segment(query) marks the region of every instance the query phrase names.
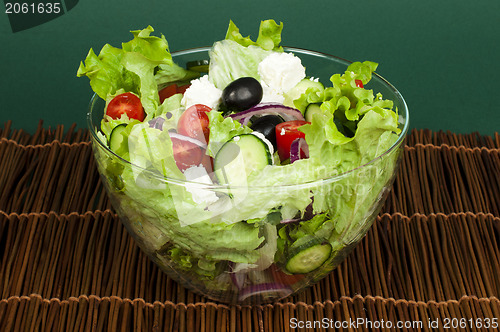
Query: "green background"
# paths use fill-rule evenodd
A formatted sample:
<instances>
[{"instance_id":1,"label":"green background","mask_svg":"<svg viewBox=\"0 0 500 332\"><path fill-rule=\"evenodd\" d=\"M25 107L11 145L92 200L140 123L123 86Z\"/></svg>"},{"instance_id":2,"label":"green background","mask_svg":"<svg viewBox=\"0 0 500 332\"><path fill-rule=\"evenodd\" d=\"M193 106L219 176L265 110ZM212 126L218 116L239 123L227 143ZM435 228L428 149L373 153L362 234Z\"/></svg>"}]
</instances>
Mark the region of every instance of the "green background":
<instances>
[{"instance_id":1,"label":"green background","mask_svg":"<svg viewBox=\"0 0 500 332\"><path fill-rule=\"evenodd\" d=\"M79 127L85 127L85 114L92 94L87 78L76 78L76 71L80 61L84 59L91 46L97 53L106 42L116 46L132 37L129 31L152 25L158 33L163 33L169 42L171 51L210 45L216 40L224 37L229 19L233 20L244 35L256 35L260 20L270 18L284 22L283 45L317 50L355 61L371 60L379 63L378 73L395 85L404 96L410 109L411 127L467 133L476 131L490 135L499 130L500 118L498 79L500 72L500 0L391 1L387 0L329 1L214 0L210 1L136 0L82 0L70 11L44 24L16 33L12 32L6 12L0 13L0 34L1 56L0 66L1 84L0 124L13 119L13 126L33 132L42 118L46 127L60 124L69 125L76 122Z\"/></svg>"}]
</instances>

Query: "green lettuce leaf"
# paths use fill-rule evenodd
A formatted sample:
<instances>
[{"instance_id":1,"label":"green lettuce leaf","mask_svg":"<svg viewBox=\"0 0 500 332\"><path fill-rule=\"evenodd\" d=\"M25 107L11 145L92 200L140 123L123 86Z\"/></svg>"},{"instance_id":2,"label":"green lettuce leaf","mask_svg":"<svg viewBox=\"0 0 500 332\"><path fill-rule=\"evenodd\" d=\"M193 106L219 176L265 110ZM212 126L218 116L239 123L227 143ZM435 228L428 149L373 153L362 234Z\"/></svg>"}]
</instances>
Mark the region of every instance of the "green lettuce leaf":
<instances>
[{"instance_id":1,"label":"green lettuce leaf","mask_svg":"<svg viewBox=\"0 0 500 332\"><path fill-rule=\"evenodd\" d=\"M267 20L261 21L258 38L254 43L249 36L243 37L239 30L231 19L229 25L226 35L225 40L231 40L245 47L252 45L260 47L265 50L282 51L282 47L279 45L281 42L281 33L283 28L283 24L281 21L279 25L273 20Z\"/></svg>"},{"instance_id":2,"label":"green lettuce leaf","mask_svg":"<svg viewBox=\"0 0 500 332\"><path fill-rule=\"evenodd\" d=\"M84 62L81 62L77 73L77 77L87 76L90 80L91 87L96 94L106 101L108 95L115 94L120 88L139 95L139 78L133 73L125 70L121 62L124 52L120 49L107 44L101 50L98 57L91 48Z\"/></svg>"},{"instance_id":3,"label":"green lettuce leaf","mask_svg":"<svg viewBox=\"0 0 500 332\"><path fill-rule=\"evenodd\" d=\"M356 79L360 79L363 83L363 84L367 84L371 79L372 77L372 73L377 69L378 65L377 63L369 61L366 61L362 62L354 62L348 66L346 72L351 72L355 74Z\"/></svg>"},{"instance_id":4,"label":"green lettuce leaf","mask_svg":"<svg viewBox=\"0 0 500 332\"><path fill-rule=\"evenodd\" d=\"M158 66L157 71L155 75L155 79L158 86L164 86L169 83L177 82L181 81L182 82L186 81L186 82L199 77L200 73L188 70L174 63L170 65L161 64Z\"/></svg>"},{"instance_id":5,"label":"green lettuce leaf","mask_svg":"<svg viewBox=\"0 0 500 332\"><path fill-rule=\"evenodd\" d=\"M303 115L308 105L322 102L325 100L324 89L319 89L315 87L309 87L302 93L296 98L290 99L290 94L285 94L285 99L284 103L286 106L293 107L299 110Z\"/></svg>"},{"instance_id":6,"label":"green lettuce leaf","mask_svg":"<svg viewBox=\"0 0 500 332\"><path fill-rule=\"evenodd\" d=\"M176 165L173 155L172 143L169 136L168 131L163 131L149 127L148 122L144 122L133 127L128 137L128 141L131 163L144 169L148 169L169 178L180 179L186 179L180 171ZM137 177L139 171L134 168Z\"/></svg>"},{"instance_id":7,"label":"green lettuce leaf","mask_svg":"<svg viewBox=\"0 0 500 332\"><path fill-rule=\"evenodd\" d=\"M259 227L243 222L225 223L215 213L211 213L205 210L204 206L194 203L183 185L179 185L172 182L163 182L149 174L141 174L127 166L120 176L123 182L123 188L120 194L120 209L127 211L127 215L134 230L146 238L151 244L150 251L159 251L166 245L178 248L189 255L184 254L182 260L186 266L199 260L211 262L227 260L240 263L254 263L259 259L259 254L255 249L261 245L265 238L259 234ZM198 219L188 223L190 216ZM99 159L100 164L106 159ZM206 270L206 263L202 266ZM149 222L140 222L147 219Z\"/></svg>"},{"instance_id":8,"label":"green lettuce leaf","mask_svg":"<svg viewBox=\"0 0 500 332\"><path fill-rule=\"evenodd\" d=\"M334 207L330 215L336 222L336 228L338 233L360 227L366 221L373 202L378 202L375 198L389 182L396 164L397 153L392 153L359 170L347 173L329 186L320 187L315 197L313 205L314 211L325 211ZM317 135L324 137L324 151L331 150L335 152L322 156L316 155L312 158L320 158L321 162L336 165L339 173L344 173L363 165L373 160L391 147L397 141L399 132L396 112L390 110L371 110L360 120L354 137L347 139L333 140L323 132L312 134L313 126L303 129L311 136ZM316 142L311 144L317 144L320 139L316 137ZM353 224L352 220L360 220ZM341 191L341 195L334 193Z\"/></svg>"},{"instance_id":9,"label":"green lettuce leaf","mask_svg":"<svg viewBox=\"0 0 500 332\"><path fill-rule=\"evenodd\" d=\"M102 134L103 132L106 137L106 142L108 142L110 138L110 135L114 128L119 125L123 123L128 123L132 122L132 118L131 120L124 112L119 119L113 119L110 117L105 115L103 119L102 121L101 119L101 128Z\"/></svg>"},{"instance_id":10,"label":"green lettuce leaf","mask_svg":"<svg viewBox=\"0 0 500 332\"><path fill-rule=\"evenodd\" d=\"M213 110L208 112L210 136L209 137L209 141L207 149L207 154L214 157L222 146L234 136L247 133L251 133L253 130L246 126L242 126L239 122L229 117L224 118L222 115L222 112L218 112Z\"/></svg>"},{"instance_id":11,"label":"green lettuce leaf","mask_svg":"<svg viewBox=\"0 0 500 332\"><path fill-rule=\"evenodd\" d=\"M260 76L258 72L258 66L261 61L269 55L272 51L265 50L258 46L251 45L247 47L243 46L232 40L223 40L215 43L209 52L210 58L209 73L210 71L209 79L216 87L222 90L231 82L241 77L252 77L260 81Z\"/></svg>"},{"instance_id":12,"label":"green lettuce leaf","mask_svg":"<svg viewBox=\"0 0 500 332\"><path fill-rule=\"evenodd\" d=\"M281 33L283 28L283 24L281 21L279 25L273 20L266 20L261 22L260 28L258 37L255 43L266 50L281 51L284 49L280 46L281 40Z\"/></svg>"},{"instance_id":13,"label":"green lettuce leaf","mask_svg":"<svg viewBox=\"0 0 500 332\"><path fill-rule=\"evenodd\" d=\"M230 21L225 40L219 41L215 43L209 53L210 57L210 63L209 68L210 76L210 80L217 88L222 89L231 82L241 77L252 77L260 81L260 76L258 73L258 64L272 52L282 52L282 47L278 45L281 41L282 22L279 26L274 20L266 20L261 22L257 41L253 42L249 37L243 37L234 23Z\"/></svg>"},{"instance_id":14,"label":"green lettuce leaf","mask_svg":"<svg viewBox=\"0 0 500 332\"><path fill-rule=\"evenodd\" d=\"M183 95L179 93L173 95L170 97L165 99L163 103L160 106L157 111L156 116L162 116L165 120L162 127L162 131L167 131L171 129L177 129L177 124L180 117L185 110L181 103Z\"/></svg>"},{"instance_id":15,"label":"green lettuce leaf","mask_svg":"<svg viewBox=\"0 0 500 332\"><path fill-rule=\"evenodd\" d=\"M131 31L134 39L122 44L122 49L113 47L107 44L102 48L98 57L91 48L84 62L81 62L77 73L78 77L85 76L89 77L91 86L95 93L105 100L121 91L134 93L140 97L142 105L147 115L146 120L154 117L159 106L158 83L163 83L167 80L176 80L194 77L193 73L189 72L174 64L168 48L168 44L164 36L157 37L150 34L155 30L150 26L142 30Z\"/></svg>"}]
</instances>

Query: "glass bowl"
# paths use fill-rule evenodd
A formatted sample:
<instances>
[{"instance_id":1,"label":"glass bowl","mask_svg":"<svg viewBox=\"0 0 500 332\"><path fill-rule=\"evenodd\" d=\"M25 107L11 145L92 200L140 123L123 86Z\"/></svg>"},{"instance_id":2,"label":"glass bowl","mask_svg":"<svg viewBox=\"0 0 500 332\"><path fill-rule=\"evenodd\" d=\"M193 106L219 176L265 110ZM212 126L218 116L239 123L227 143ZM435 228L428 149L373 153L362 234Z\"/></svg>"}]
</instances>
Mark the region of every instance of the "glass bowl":
<instances>
[{"instance_id":1,"label":"glass bowl","mask_svg":"<svg viewBox=\"0 0 500 332\"><path fill-rule=\"evenodd\" d=\"M283 179L283 184L270 186L228 186L208 184L204 181L184 181L164 176L143 164L133 164L123 159L110 150L99 132L106 102L94 95L90 103L88 122L96 163L111 202L120 219L143 252L171 278L190 290L220 302L236 304L257 304L277 301L303 290L322 279L341 263L368 231L379 212L392 185L402 152L403 142L408 130L408 108L401 94L388 82L375 73L367 88L393 101L398 112L400 133L385 151L380 151L378 156L349 171L340 173L331 164L309 171L316 177L303 182L295 181L293 172ZM350 62L327 54L296 48L284 48L301 58L307 74L327 83L332 74L344 72ZM191 61L208 59L208 46L172 53L174 61L182 66ZM201 197L216 197L216 202L207 207L193 199L193 191ZM306 206L305 213L296 216L297 206ZM320 213L314 211L314 203L322 206Z\"/></svg>"}]
</instances>

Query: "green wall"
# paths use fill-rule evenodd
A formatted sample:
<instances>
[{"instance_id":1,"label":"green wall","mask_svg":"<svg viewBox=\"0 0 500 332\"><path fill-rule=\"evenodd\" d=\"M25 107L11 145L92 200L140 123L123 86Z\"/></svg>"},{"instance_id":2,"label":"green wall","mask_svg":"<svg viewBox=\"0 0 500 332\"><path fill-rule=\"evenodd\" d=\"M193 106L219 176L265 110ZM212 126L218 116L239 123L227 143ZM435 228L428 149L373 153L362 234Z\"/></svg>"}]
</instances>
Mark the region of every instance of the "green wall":
<instances>
[{"instance_id":1,"label":"green wall","mask_svg":"<svg viewBox=\"0 0 500 332\"><path fill-rule=\"evenodd\" d=\"M1 82L0 125L12 118L15 127L33 132L40 119L44 119L45 126L76 123L85 128L85 112L92 93L87 79L75 77L80 60L84 59L91 46L97 51L107 42L117 46L130 38L129 30L139 29L151 25L166 36L172 51L204 45L211 45L213 41L224 37L229 19L234 20L244 35L256 34L260 20L270 18L284 22L283 45L312 49L352 60L370 60L380 63L378 73L394 84L404 96L410 109L412 127L448 130L460 133L477 132L487 135L499 130L500 116L498 78L500 74L500 0L391 1L387 0L329 1L214 0L210 1L188 0L176 1L84 0L77 2L73 0L71 10L44 24L25 30L13 33L6 13L0 13Z\"/></svg>"}]
</instances>

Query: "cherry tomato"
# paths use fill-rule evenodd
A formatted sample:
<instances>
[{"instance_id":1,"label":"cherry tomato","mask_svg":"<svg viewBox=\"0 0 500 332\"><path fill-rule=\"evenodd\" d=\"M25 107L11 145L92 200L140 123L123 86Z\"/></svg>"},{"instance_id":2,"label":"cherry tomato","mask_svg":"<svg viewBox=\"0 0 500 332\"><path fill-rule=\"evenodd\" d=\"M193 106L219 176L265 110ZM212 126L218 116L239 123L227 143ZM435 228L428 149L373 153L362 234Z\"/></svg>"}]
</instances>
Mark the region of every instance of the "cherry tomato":
<instances>
[{"instance_id":1,"label":"cherry tomato","mask_svg":"<svg viewBox=\"0 0 500 332\"><path fill-rule=\"evenodd\" d=\"M191 86L190 84L186 84L184 85L178 86L177 89L177 93L179 93L184 94L187 89Z\"/></svg>"},{"instance_id":2,"label":"cherry tomato","mask_svg":"<svg viewBox=\"0 0 500 332\"><path fill-rule=\"evenodd\" d=\"M172 84L165 87L159 91L160 105L166 99L178 93L184 94L186 90L190 87L190 84L187 84L179 86L176 84Z\"/></svg>"},{"instance_id":3,"label":"cherry tomato","mask_svg":"<svg viewBox=\"0 0 500 332\"><path fill-rule=\"evenodd\" d=\"M159 93L160 105L166 99L177 93L177 86L176 84L172 84L170 85L169 85L160 90Z\"/></svg>"},{"instance_id":4,"label":"cherry tomato","mask_svg":"<svg viewBox=\"0 0 500 332\"><path fill-rule=\"evenodd\" d=\"M202 142L208 142L209 138L209 121L207 113L212 109L207 106L201 104L197 104L192 106L185 110L178 120L178 124L177 131L180 134L200 140Z\"/></svg>"},{"instance_id":5,"label":"cherry tomato","mask_svg":"<svg viewBox=\"0 0 500 332\"><path fill-rule=\"evenodd\" d=\"M311 123L306 121L300 120L295 120L293 121L288 121L280 123L275 127L278 154L282 161L290 158L290 148L293 141L298 138L304 138L305 134L297 129L303 125Z\"/></svg>"},{"instance_id":6,"label":"cherry tomato","mask_svg":"<svg viewBox=\"0 0 500 332\"><path fill-rule=\"evenodd\" d=\"M183 171L193 166L197 166L201 164L204 156L205 156L204 150L195 144L191 142L176 138L172 137L171 139L173 148L173 156L177 166L181 171Z\"/></svg>"},{"instance_id":7,"label":"cherry tomato","mask_svg":"<svg viewBox=\"0 0 500 332\"><path fill-rule=\"evenodd\" d=\"M121 114L125 114L131 119L136 119L140 121L143 121L145 117L145 113L140 100L137 96L129 92L115 96L109 103L107 107L106 114L113 119L118 119L123 115Z\"/></svg>"},{"instance_id":8,"label":"cherry tomato","mask_svg":"<svg viewBox=\"0 0 500 332\"><path fill-rule=\"evenodd\" d=\"M274 264L272 264L269 268L276 282L279 283L286 285L293 285L303 279L304 279L305 275L303 274L292 274L294 275L284 273L283 271Z\"/></svg>"},{"instance_id":9,"label":"cherry tomato","mask_svg":"<svg viewBox=\"0 0 500 332\"><path fill-rule=\"evenodd\" d=\"M360 88L364 88L364 86L362 80L356 79L355 78L355 82L356 86Z\"/></svg>"}]
</instances>

